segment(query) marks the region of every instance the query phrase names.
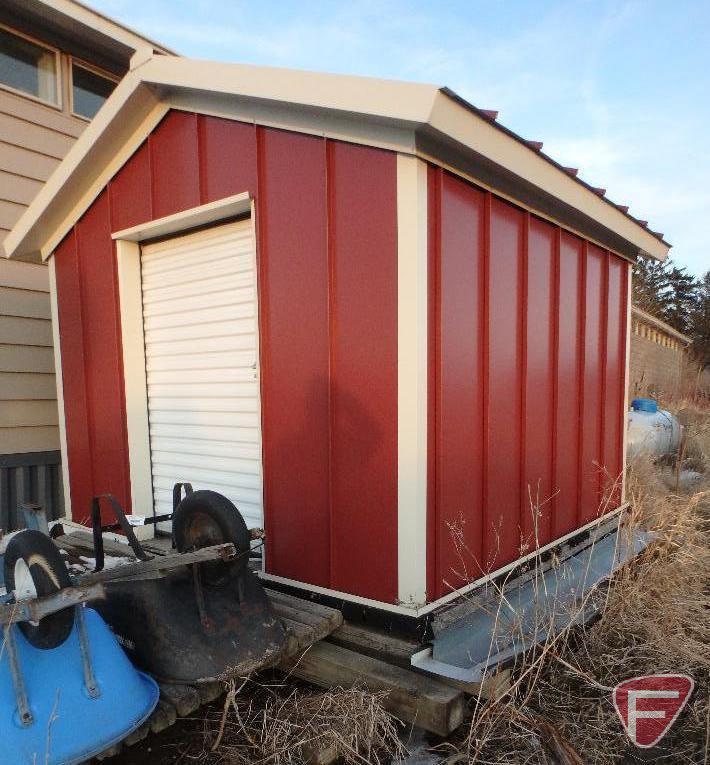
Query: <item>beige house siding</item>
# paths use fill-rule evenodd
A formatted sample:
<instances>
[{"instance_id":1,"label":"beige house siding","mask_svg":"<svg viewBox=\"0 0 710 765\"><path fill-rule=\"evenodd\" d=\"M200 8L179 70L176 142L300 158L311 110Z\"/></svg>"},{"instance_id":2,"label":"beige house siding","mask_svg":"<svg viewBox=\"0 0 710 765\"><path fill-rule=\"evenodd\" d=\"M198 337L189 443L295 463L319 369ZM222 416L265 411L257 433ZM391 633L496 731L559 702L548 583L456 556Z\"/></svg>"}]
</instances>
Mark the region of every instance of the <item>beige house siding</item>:
<instances>
[{"instance_id":1,"label":"beige house siding","mask_svg":"<svg viewBox=\"0 0 710 765\"><path fill-rule=\"evenodd\" d=\"M88 123L84 120L73 117L54 108L4 90L0 88L0 243L81 133ZM5 313L4 306L0 301L0 312Z\"/></svg>"},{"instance_id":2,"label":"beige house siding","mask_svg":"<svg viewBox=\"0 0 710 765\"><path fill-rule=\"evenodd\" d=\"M88 123L52 107L22 96L0 89L0 455L52 451L60 449L50 308L47 266L8 261L3 256L2 241Z\"/></svg>"},{"instance_id":3,"label":"beige house siding","mask_svg":"<svg viewBox=\"0 0 710 765\"><path fill-rule=\"evenodd\" d=\"M0 259L0 455L59 450L58 421L47 268L43 266Z\"/></svg>"}]
</instances>

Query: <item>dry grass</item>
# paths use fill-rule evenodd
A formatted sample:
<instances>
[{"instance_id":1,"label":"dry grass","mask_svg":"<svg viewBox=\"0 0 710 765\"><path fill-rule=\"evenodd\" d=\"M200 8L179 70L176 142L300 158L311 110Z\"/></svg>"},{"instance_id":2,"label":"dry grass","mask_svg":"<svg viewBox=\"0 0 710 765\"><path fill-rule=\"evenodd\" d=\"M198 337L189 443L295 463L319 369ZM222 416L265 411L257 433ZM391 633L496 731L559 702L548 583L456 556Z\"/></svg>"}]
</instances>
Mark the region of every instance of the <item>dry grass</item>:
<instances>
[{"instance_id":1,"label":"dry grass","mask_svg":"<svg viewBox=\"0 0 710 765\"><path fill-rule=\"evenodd\" d=\"M466 762L532 765L592 763L602 765L648 761L627 739L612 704L611 690L618 682L638 675L666 672L690 674L696 681L696 691L685 711L651 757L654 762L710 764L710 475L706 474L693 492L676 495L669 491L674 470L641 461L634 465L627 483L636 522L655 532L656 538L633 564L617 573L604 592L595 594L602 604L601 618L590 626L575 628L553 638L514 667L512 691L504 698L490 703L476 699L471 724L464 739L440 747L452 763ZM689 459L695 460L691 468L707 470L710 412L699 410L688 429Z\"/></svg>"},{"instance_id":2,"label":"dry grass","mask_svg":"<svg viewBox=\"0 0 710 765\"><path fill-rule=\"evenodd\" d=\"M335 688L327 692L315 692L285 685L272 686L258 685L246 683L249 688L232 684L221 711L217 710L205 720L204 735L201 751L191 753L190 760L205 765L293 765L318 761L318 754L328 752L347 765L380 764L401 760L405 751L398 736L401 726L382 708L381 695L356 688L347 690Z\"/></svg>"}]
</instances>

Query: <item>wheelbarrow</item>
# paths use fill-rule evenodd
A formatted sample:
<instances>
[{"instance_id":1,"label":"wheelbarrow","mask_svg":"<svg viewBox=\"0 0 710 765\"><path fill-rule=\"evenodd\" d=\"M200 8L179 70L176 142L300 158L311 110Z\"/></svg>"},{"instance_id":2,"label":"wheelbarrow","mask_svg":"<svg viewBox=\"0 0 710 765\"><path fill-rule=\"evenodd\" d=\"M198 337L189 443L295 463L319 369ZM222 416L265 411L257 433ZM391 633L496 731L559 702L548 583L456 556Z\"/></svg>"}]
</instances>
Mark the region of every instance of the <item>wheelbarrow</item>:
<instances>
[{"instance_id":1,"label":"wheelbarrow","mask_svg":"<svg viewBox=\"0 0 710 765\"><path fill-rule=\"evenodd\" d=\"M0 657L0 762L9 765L67 765L83 762L113 746L143 724L158 703L159 691L154 680L135 669L100 616L85 604L106 597L102 583L74 588L59 551L50 538L37 530L26 530L11 539L3 557L3 569L8 593L0 603L0 618L4 639Z\"/></svg>"},{"instance_id":2,"label":"wheelbarrow","mask_svg":"<svg viewBox=\"0 0 710 765\"><path fill-rule=\"evenodd\" d=\"M139 542L119 502L111 494L93 498L91 510L96 571L77 577L80 584L102 583L107 596L96 607L135 664L164 682L196 683L242 676L278 662L286 646L286 635L282 622L274 613L257 577L248 567L251 535L239 511L227 498L213 491L192 491L190 484L177 484L174 491L173 513L142 519L147 523L173 522L173 543L176 553L151 556ZM119 531L124 534L136 558L135 562L104 570L104 531ZM116 521L101 525L101 505L109 507Z\"/></svg>"}]
</instances>

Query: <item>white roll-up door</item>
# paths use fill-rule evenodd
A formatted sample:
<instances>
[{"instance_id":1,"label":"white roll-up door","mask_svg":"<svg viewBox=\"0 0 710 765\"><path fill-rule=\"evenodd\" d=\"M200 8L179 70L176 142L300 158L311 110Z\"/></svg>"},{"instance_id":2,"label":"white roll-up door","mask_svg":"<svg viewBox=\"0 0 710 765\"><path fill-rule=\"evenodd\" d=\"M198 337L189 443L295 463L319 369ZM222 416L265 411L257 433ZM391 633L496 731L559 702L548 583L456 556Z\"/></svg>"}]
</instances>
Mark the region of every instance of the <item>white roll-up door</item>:
<instances>
[{"instance_id":1,"label":"white roll-up door","mask_svg":"<svg viewBox=\"0 0 710 765\"><path fill-rule=\"evenodd\" d=\"M156 514L172 511L172 487L176 481L190 481L195 489L208 487L225 495L238 506L249 526L263 526L260 399L259 384L256 264L251 220L219 226L144 246L141 261L152 480Z\"/></svg>"}]
</instances>

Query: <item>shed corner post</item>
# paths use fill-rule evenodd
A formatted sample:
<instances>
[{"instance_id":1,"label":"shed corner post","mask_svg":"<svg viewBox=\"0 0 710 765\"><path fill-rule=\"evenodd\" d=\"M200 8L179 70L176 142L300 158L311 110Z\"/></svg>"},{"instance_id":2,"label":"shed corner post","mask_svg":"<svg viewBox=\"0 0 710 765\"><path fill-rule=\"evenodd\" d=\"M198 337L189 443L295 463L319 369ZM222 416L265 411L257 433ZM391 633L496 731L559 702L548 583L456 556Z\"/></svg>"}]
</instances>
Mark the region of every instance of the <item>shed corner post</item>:
<instances>
[{"instance_id":1,"label":"shed corner post","mask_svg":"<svg viewBox=\"0 0 710 765\"><path fill-rule=\"evenodd\" d=\"M427 164L415 156L398 154L397 159L398 299L398 537L398 600L402 605L415 609L426 603L427 521L427 431L428 309Z\"/></svg>"},{"instance_id":2,"label":"shed corner post","mask_svg":"<svg viewBox=\"0 0 710 765\"><path fill-rule=\"evenodd\" d=\"M153 496L150 451L146 370L141 280L140 243L116 238L115 252L118 280L121 336L123 363L125 402L132 512L136 514L153 515ZM135 527L135 531L139 539L153 538L155 525Z\"/></svg>"},{"instance_id":3,"label":"shed corner post","mask_svg":"<svg viewBox=\"0 0 710 765\"><path fill-rule=\"evenodd\" d=\"M70 485L66 426L63 385L63 372L60 339L60 332L56 273L55 252L48 254L47 261L50 292L50 311L55 372L58 416L58 424L61 458L61 468L64 508L64 513L67 520L72 520L71 490Z\"/></svg>"}]
</instances>

